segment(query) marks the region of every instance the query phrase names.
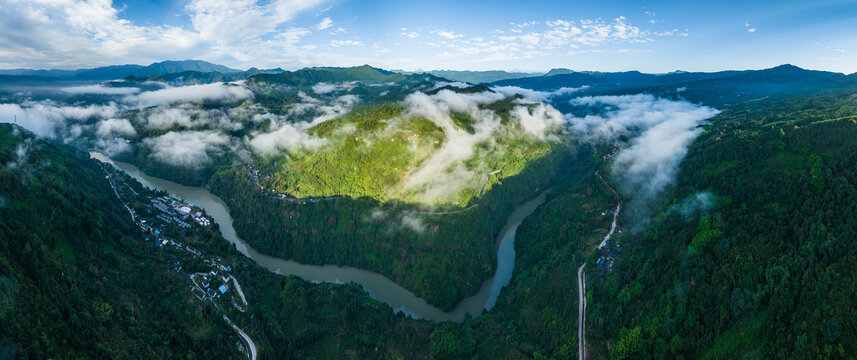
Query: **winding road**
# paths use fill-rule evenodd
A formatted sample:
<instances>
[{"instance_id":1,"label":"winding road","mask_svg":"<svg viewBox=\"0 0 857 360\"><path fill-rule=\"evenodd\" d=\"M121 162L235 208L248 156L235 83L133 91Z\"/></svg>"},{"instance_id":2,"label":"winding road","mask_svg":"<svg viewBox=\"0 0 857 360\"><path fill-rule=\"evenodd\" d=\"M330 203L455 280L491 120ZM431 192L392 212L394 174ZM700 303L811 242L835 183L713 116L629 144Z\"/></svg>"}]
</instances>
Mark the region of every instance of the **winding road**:
<instances>
[{"instance_id":1,"label":"winding road","mask_svg":"<svg viewBox=\"0 0 857 360\"><path fill-rule=\"evenodd\" d=\"M585 299L585 275L584 271L585 263L579 267L577 275L578 279L579 295L579 309L578 334L579 360L585 360L586 351L585 350L585 310L586 306ZM613 235L617 227L618 216L621 210L622 204L622 199L612 186L601 176L599 171L596 171L596 175L599 179L615 196L617 200L617 206L614 213L610 231L596 248L596 250L605 246L607 242Z\"/></svg>"},{"instance_id":2,"label":"winding road","mask_svg":"<svg viewBox=\"0 0 857 360\"><path fill-rule=\"evenodd\" d=\"M578 270L579 296L579 319L578 326L579 360L585 360L585 326L584 328L585 320L585 274L583 271L586 264L582 264Z\"/></svg>"},{"instance_id":3,"label":"winding road","mask_svg":"<svg viewBox=\"0 0 857 360\"><path fill-rule=\"evenodd\" d=\"M257 356L257 349L255 344L249 336L243 330L239 328L225 315L222 316L241 337L247 350L247 354L250 360L256 360ZM102 169L107 173L108 181L114 191L115 194L119 200L126 208L130 213L132 220L136 225L136 217L134 212L123 200L115 186L112 179L106 169ZM246 300L238 282L233 277L232 279L246 307L247 303ZM196 281L195 276L203 273L195 273L189 277L195 286L199 287Z\"/></svg>"},{"instance_id":4,"label":"winding road","mask_svg":"<svg viewBox=\"0 0 857 360\"><path fill-rule=\"evenodd\" d=\"M255 344L252 340L243 330L238 327L225 315L222 316L241 337L244 342L246 347L248 351L248 356L250 360L256 360L257 356L257 349Z\"/></svg>"},{"instance_id":5,"label":"winding road","mask_svg":"<svg viewBox=\"0 0 857 360\"><path fill-rule=\"evenodd\" d=\"M610 230L603 240L597 247L596 249L599 249L605 246L614 233L617 227L617 222L618 216L621 210L622 205L622 201L620 196L600 174L599 171L596 171L596 175L605 186L614 194L617 199L617 205L616 210L613 215L612 225Z\"/></svg>"}]
</instances>

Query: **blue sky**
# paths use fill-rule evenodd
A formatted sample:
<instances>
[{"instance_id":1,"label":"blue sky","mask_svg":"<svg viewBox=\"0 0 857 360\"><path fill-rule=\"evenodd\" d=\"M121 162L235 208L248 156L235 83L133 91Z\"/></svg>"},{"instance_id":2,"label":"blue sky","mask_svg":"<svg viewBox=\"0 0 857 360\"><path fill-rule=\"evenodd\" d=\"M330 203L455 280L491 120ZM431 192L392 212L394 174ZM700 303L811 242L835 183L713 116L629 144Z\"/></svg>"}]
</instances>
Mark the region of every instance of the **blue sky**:
<instances>
[{"instance_id":1,"label":"blue sky","mask_svg":"<svg viewBox=\"0 0 857 360\"><path fill-rule=\"evenodd\" d=\"M675 70L702 71L767 68L788 62L806 68L852 73L857 71L857 1L724 1L705 3L689 1L532 1L528 2L496 1L486 2L454 1L242 0L88 0L32 1L0 0L0 68L78 68L123 63L147 64L159 60L196 58L239 68L257 67L294 69L314 65L344 66L366 64L392 69L447 69L544 71L560 66L577 70L666 72Z\"/></svg>"}]
</instances>

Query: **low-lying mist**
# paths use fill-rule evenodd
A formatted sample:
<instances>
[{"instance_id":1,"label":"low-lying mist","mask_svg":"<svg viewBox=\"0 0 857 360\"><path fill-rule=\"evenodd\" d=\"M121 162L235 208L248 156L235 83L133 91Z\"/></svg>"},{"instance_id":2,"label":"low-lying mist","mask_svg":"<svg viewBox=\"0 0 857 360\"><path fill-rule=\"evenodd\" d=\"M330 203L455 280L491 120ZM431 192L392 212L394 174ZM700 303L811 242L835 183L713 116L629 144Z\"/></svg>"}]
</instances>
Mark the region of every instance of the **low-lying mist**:
<instances>
[{"instance_id":1,"label":"low-lying mist","mask_svg":"<svg viewBox=\"0 0 857 360\"><path fill-rule=\"evenodd\" d=\"M716 109L687 102L658 98L651 95L589 96L570 99L569 104L578 109L591 110L588 115L561 114L549 102L587 88L565 88L552 92L542 92L513 87L496 87L488 91L466 93L444 89L432 94L415 91L404 97L401 103L404 109L398 119L383 119L391 123L414 118L427 119L443 132L443 140L428 153L414 155L420 161L404 172L400 183L390 188L388 193L427 204L454 203L461 191L480 192L487 175L502 159L507 142L517 139L544 143L562 141L567 134L591 145L617 144L622 149L611 162L610 169L621 190L641 210L672 183L689 146L701 132L704 122L718 113ZM234 150L264 156L281 156L296 151L314 151L332 144L350 131L340 131L326 137L313 135L310 129L324 122L345 116L357 106L373 100L351 93L360 86L360 82L316 83L308 92L296 90L292 98L276 108L257 102L257 92L242 82L171 87L164 84L130 85L117 82L67 87L60 90L79 96L107 96L109 100L91 104L72 96L73 101L23 99L14 103L0 103L0 121L17 123L40 136L68 143L79 143L113 156L142 147L154 161L178 167L198 168L211 162L212 158ZM510 108L502 116L491 109L491 104L506 102ZM466 130L453 117L464 114L471 120ZM415 145L411 149L425 149Z\"/></svg>"},{"instance_id":2,"label":"low-lying mist","mask_svg":"<svg viewBox=\"0 0 857 360\"><path fill-rule=\"evenodd\" d=\"M660 196L669 184L674 182L680 164L687 153L689 146L703 130L705 122L719 113L716 109L687 102L657 98L651 95L636 95L583 97L570 100L572 106L597 108L598 114L579 117L571 116L567 118L571 131L579 135L586 141L593 144L607 144L618 143L621 149L612 161L610 169L623 194L631 199L629 210L640 216L646 215L653 200ZM628 139L619 144L620 139Z\"/></svg>"}]
</instances>

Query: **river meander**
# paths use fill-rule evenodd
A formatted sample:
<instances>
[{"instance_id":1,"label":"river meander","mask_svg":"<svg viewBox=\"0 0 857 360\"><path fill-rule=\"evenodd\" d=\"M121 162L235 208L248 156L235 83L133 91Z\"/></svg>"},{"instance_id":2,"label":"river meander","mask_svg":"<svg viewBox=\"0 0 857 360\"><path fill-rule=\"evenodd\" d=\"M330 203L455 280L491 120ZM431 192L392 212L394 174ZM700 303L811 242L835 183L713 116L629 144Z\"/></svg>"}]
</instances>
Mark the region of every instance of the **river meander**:
<instances>
[{"instance_id":1,"label":"river meander","mask_svg":"<svg viewBox=\"0 0 857 360\"><path fill-rule=\"evenodd\" d=\"M510 282L515 262L514 240L517 228L545 199L546 191L535 198L518 206L509 217L500 234L497 257L498 263L495 275L483 282L478 293L459 302L455 309L449 312L445 312L429 304L409 291L380 274L348 266L326 265L309 265L274 257L258 252L237 235L232 225L233 221L226 204L217 196L203 188L186 186L145 174L133 165L111 160L100 153L92 153L93 158L110 163L124 171L144 185L153 189L164 191L174 196L200 205L213 220L217 223L224 238L233 243L240 252L272 272L284 275L295 275L309 281L318 282L346 283L353 282L360 284L373 298L388 304L396 311L400 311L417 318L439 321L449 320L458 322L462 321L467 313L477 317L484 309L492 309L502 288Z\"/></svg>"}]
</instances>

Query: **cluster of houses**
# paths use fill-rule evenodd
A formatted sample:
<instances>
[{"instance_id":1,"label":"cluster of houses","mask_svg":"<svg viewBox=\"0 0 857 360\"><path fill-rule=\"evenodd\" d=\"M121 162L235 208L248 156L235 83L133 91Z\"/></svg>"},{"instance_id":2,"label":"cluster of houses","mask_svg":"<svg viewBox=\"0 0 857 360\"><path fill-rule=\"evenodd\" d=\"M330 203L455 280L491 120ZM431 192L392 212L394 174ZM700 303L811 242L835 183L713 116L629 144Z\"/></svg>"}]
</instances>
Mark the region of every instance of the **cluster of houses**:
<instances>
[{"instance_id":1,"label":"cluster of houses","mask_svg":"<svg viewBox=\"0 0 857 360\"><path fill-rule=\"evenodd\" d=\"M232 281L238 287L237 281L234 280L230 274L232 270L230 265L218 257L213 257L202 262L210 266L211 270L206 273L196 273L190 276L191 284L190 282L191 291L199 300L204 301L208 299L214 300L226 294L229 290L229 282ZM242 301L246 303L241 293Z\"/></svg>"},{"instance_id":2,"label":"cluster of houses","mask_svg":"<svg viewBox=\"0 0 857 360\"><path fill-rule=\"evenodd\" d=\"M612 146L608 153L602 156L602 160L605 161L606 161L617 154L619 150L619 148L618 143Z\"/></svg>"},{"instance_id":3,"label":"cluster of houses","mask_svg":"<svg viewBox=\"0 0 857 360\"><path fill-rule=\"evenodd\" d=\"M602 275L607 273L612 272L616 254L621 252L621 244L616 244L615 251L611 249L611 241L607 240L603 249L602 254L596 261L596 267Z\"/></svg>"},{"instance_id":4,"label":"cluster of houses","mask_svg":"<svg viewBox=\"0 0 857 360\"><path fill-rule=\"evenodd\" d=\"M208 226L212 223L201 211L192 209L199 206L190 202L180 200L167 196L151 199L152 205L162 213L155 216L167 223L173 223L183 228L190 228L190 224L186 222L190 218L202 226Z\"/></svg>"},{"instance_id":5,"label":"cluster of houses","mask_svg":"<svg viewBox=\"0 0 857 360\"><path fill-rule=\"evenodd\" d=\"M202 261L212 269L207 273L197 273L192 275L185 272L180 260L176 258L172 259L171 269L187 280L191 293L201 301L220 298L230 290L229 281L234 284L234 288L240 302L236 300L236 296L231 296L232 305L240 312L246 312L248 308L248 302L237 280L228 273L233 270L230 265L217 256ZM109 169L106 164L102 163L102 167L105 171L109 182L119 200L129 212L133 222L139 226L143 231L152 235L145 238L146 242L153 238L159 247L172 246L178 251L185 250L195 259L202 256L202 252L190 246L186 246L180 242L161 235L164 229L142 218L129 204L136 201L129 201L123 187L119 185L115 173L116 169ZM181 202L171 197L161 197L150 201L159 212L154 216L167 223L173 222L184 228L189 228L190 225L174 216L184 214L183 219L191 217L200 225L205 227L211 224L209 219L199 210L194 212L191 206L200 207L190 202ZM235 326L224 314L224 319L231 324L233 328L243 336L251 359L255 359L255 346L252 341L243 331ZM125 184L130 191L143 203L147 204L133 188ZM200 278L200 284L197 284L196 277ZM148 215L153 213L147 208Z\"/></svg>"},{"instance_id":6,"label":"cluster of houses","mask_svg":"<svg viewBox=\"0 0 857 360\"><path fill-rule=\"evenodd\" d=\"M617 209L618 208L611 208L613 209L606 210L601 213L602 216L608 215L613 216L613 215Z\"/></svg>"},{"instance_id":7,"label":"cluster of houses","mask_svg":"<svg viewBox=\"0 0 857 360\"><path fill-rule=\"evenodd\" d=\"M232 277L226 272L215 269L207 273L197 273L192 276L192 292L199 300L204 301L207 299L216 299L226 294L229 290L228 284ZM207 259L207 263L211 264Z\"/></svg>"},{"instance_id":8,"label":"cluster of houses","mask_svg":"<svg viewBox=\"0 0 857 360\"><path fill-rule=\"evenodd\" d=\"M191 214L191 216L195 222L196 221L200 226L206 227L210 225L211 223L209 219L205 217L203 213L200 211L196 211Z\"/></svg>"},{"instance_id":9,"label":"cluster of houses","mask_svg":"<svg viewBox=\"0 0 857 360\"><path fill-rule=\"evenodd\" d=\"M203 261L211 267L211 272L191 275L184 272L181 263L178 259L173 259L172 269L189 280L192 293L201 300L218 298L227 292L230 287L226 286L232 277L228 274L232 269L230 265L217 256ZM153 216L167 223L174 223L184 228L189 228L190 224L177 217L185 219L191 217L203 226L210 225L210 220L204 216L201 211L193 211L191 206L198 207L198 205L185 201L181 201L170 196L164 196L149 200L152 206L159 211ZM195 258L202 256L202 252L191 246L186 246L181 242L161 234L164 229L141 217L126 203L125 194L118 185L114 176L107 175L110 183L123 203L128 209L133 219L143 231L147 232L152 235L145 238L146 243L153 240L160 247L172 247L178 250L184 250L188 252ZM201 286L197 285L193 278L197 275L201 276ZM214 280L217 286L211 286ZM242 295L242 301L246 302Z\"/></svg>"}]
</instances>

